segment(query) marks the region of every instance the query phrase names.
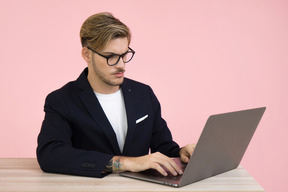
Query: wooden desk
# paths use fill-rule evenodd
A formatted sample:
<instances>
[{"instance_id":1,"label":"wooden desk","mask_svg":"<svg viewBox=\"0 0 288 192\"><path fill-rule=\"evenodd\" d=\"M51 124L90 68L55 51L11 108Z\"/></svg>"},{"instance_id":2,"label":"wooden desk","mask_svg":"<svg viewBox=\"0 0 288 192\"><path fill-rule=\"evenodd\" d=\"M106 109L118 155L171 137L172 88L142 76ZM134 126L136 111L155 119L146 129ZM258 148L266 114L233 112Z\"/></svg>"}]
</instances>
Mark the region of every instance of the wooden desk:
<instances>
[{"instance_id":1,"label":"wooden desk","mask_svg":"<svg viewBox=\"0 0 288 192\"><path fill-rule=\"evenodd\" d=\"M162 191L160 192L169 191L196 191L201 192L206 191L215 192L213 191L232 192L240 191L251 192L263 192L264 190L249 174L242 166L234 170L185 186L181 188L176 188L127 178L119 176L118 174L112 174L102 179L57 174L43 173L40 169L36 159L0 159L0 192L55 192L59 191L64 192L78 192L101 191L128 191L130 192L135 191L140 192L149 191Z\"/></svg>"}]
</instances>

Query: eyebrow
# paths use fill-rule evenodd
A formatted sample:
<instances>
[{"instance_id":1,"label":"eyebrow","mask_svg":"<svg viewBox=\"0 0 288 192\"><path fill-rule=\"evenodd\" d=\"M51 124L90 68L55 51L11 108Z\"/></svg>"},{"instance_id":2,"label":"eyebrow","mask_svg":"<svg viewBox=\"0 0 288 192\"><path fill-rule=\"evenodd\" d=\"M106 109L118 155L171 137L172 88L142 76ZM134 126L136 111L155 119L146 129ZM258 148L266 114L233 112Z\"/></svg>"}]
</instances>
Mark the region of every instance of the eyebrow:
<instances>
[{"instance_id":1,"label":"eyebrow","mask_svg":"<svg viewBox=\"0 0 288 192\"><path fill-rule=\"evenodd\" d=\"M127 53L129 51L129 47L128 50L121 54L119 54L112 52L101 52L104 54L117 55L121 55Z\"/></svg>"}]
</instances>

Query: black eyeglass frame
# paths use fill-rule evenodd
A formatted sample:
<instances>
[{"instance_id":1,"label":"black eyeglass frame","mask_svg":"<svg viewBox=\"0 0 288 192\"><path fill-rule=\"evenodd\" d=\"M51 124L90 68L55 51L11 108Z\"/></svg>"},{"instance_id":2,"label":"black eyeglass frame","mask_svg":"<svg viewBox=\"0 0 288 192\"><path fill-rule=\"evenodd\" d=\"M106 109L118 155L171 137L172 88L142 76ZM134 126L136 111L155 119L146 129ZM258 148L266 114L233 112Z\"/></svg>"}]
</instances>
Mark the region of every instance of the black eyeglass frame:
<instances>
[{"instance_id":1,"label":"black eyeglass frame","mask_svg":"<svg viewBox=\"0 0 288 192\"><path fill-rule=\"evenodd\" d=\"M130 62L134 56L135 52L132 48L128 47L129 49L129 50L121 55L116 54L112 54L108 56L103 55L89 47L87 47L88 49L97 54L100 56L101 56L107 59L107 63L109 66L113 66L117 65L121 57L124 63L126 63ZM119 56L119 57L116 63L114 64L109 64L108 60L112 57L114 56ZM127 61L125 62L123 59L123 57L128 53L132 53L132 57Z\"/></svg>"}]
</instances>

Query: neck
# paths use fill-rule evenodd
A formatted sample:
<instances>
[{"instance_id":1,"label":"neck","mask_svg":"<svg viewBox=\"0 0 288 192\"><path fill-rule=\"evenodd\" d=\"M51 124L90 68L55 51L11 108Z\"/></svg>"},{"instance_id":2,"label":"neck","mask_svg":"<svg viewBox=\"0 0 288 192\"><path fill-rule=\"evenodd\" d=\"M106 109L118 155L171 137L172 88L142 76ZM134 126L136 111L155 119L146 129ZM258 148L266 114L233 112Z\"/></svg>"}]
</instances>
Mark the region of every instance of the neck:
<instances>
[{"instance_id":1,"label":"neck","mask_svg":"<svg viewBox=\"0 0 288 192\"><path fill-rule=\"evenodd\" d=\"M99 79L94 76L94 77L88 73L88 74L87 78L89 83L93 90L94 91L101 94L111 94L116 92L120 89L120 85L116 86L109 85Z\"/></svg>"}]
</instances>

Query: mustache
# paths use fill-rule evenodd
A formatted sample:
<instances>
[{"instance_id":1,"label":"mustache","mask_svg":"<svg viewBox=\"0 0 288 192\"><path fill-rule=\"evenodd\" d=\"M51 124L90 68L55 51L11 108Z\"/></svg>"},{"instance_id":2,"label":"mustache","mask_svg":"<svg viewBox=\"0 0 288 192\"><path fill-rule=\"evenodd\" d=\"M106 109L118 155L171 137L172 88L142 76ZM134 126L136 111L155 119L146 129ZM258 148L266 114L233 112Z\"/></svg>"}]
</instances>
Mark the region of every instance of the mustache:
<instances>
[{"instance_id":1,"label":"mustache","mask_svg":"<svg viewBox=\"0 0 288 192\"><path fill-rule=\"evenodd\" d=\"M125 72L125 69L119 69L112 74L123 73Z\"/></svg>"}]
</instances>

